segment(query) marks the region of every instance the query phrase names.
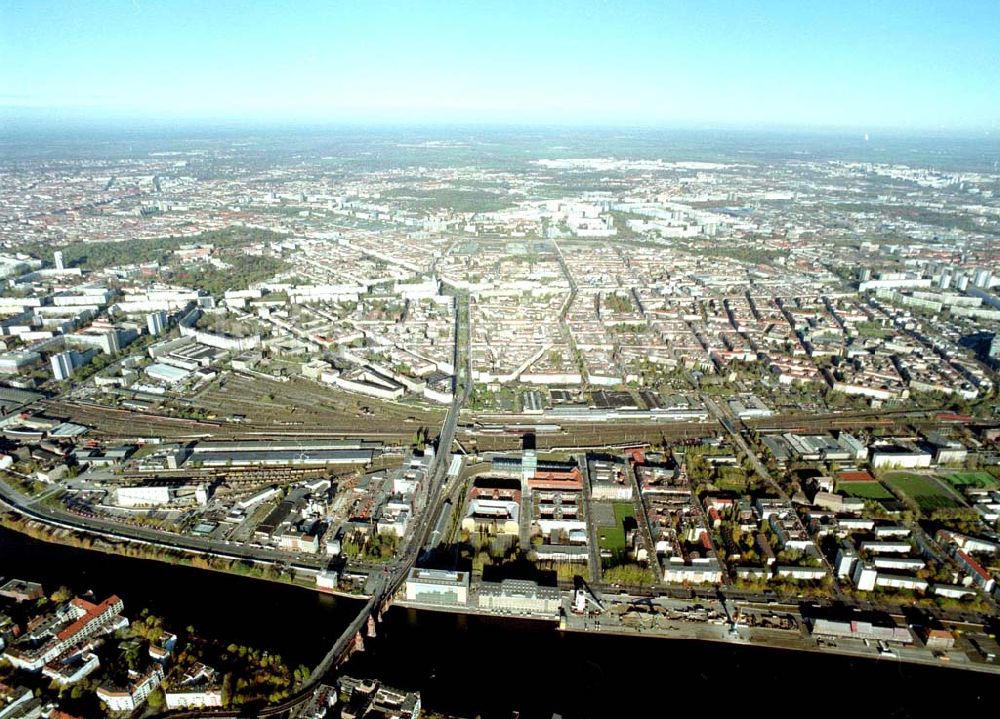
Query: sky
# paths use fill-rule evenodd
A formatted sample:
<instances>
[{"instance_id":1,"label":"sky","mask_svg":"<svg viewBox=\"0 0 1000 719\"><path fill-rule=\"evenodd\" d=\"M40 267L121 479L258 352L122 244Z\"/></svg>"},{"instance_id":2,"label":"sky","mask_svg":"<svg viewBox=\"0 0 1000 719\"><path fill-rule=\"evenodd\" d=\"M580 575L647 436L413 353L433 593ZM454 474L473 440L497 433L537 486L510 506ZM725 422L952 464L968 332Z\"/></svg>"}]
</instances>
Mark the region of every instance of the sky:
<instances>
[{"instance_id":1,"label":"sky","mask_svg":"<svg viewBox=\"0 0 1000 719\"><path fill-rule=\"evenodd\" d=\"M0 113L42 118L109 117L325 122L466 122L650 125L687 125L963 129L1000 131L1000 0L747 0L719 1L409 0L287 0L283 2L212 0L0 0Z\"/></svg>"}]
</instances>

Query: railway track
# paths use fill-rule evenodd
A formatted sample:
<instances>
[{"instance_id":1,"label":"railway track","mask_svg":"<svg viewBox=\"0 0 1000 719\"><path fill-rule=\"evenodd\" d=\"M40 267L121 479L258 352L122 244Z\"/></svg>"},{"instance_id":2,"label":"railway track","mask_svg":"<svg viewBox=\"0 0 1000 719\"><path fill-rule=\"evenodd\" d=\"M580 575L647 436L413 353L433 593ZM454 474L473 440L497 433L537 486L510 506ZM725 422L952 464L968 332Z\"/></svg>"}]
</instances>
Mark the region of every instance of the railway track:
<instances>
[{"instance_id":1,"label":"railway track","mask_svg":"<svg viewBox=\"0 0 1000 719\"><path fill-rule=\"evenodd\" d=\"M49 414L66 417L72 421L92 427L96 434L114 437L130 438L161 435L166 438L187 439L210 436L222 439L260 439L290 437L355 437L360 436L388 440L409 441L414 433L408 422L403 430L399 428L399 423L382 422L367 428L359 426L357 420L350 421L342 417L335 423L318 419L309 424L304 423L293 426L278 426L257 422L234 423L210 420L200 420L156 414L144 414L130 410L84 402L72 402L44 400L43 405Z\"/></svg>"},{"instance_id":2,"label":"railway track","mask_svg":"<svg viewBox=\"0 0 1000 719\"><path fill-rule=\"evenodd\" d=\"M751 418L742 421L744 425L754 430L785 429L797 427L816 427L824 425L855 426L883 426L887 424L896 424L902 421L916 421L932 419L940 410L923 410L901 409L902 410L869 411L807 415L781 415L763 418Z\"/></svg>"}]
</instances>

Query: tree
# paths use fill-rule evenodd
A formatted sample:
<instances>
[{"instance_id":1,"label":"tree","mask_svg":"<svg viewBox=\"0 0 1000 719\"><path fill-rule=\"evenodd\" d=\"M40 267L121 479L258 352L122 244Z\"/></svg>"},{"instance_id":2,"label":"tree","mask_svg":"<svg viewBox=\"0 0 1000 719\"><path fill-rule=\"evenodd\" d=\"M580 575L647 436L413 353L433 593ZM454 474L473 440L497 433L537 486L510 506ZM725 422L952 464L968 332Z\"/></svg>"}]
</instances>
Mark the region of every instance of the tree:
<instances>
[{"instance_id":1,"label":"tree","mask_svg":"<svg viewBox=\"0 0 1000 719\"><path fill-rule=\"evenodd\" d=\"M51 596L50 598L53 603L61 603L67 601L72 598L73 594L67 587L63 585L58 588Z\"/></svg>"},{"instance_id":2,"label":"tree","mask_svg":"<svg viewBox=\"0 0 1000 719\"><path fill-rule=\"evenodd\" d=\"M147 701L150 709L157 710L163 707L165 703L165 697L162 687L158 687L148 696Z\"/></svg>"}]
</instances>

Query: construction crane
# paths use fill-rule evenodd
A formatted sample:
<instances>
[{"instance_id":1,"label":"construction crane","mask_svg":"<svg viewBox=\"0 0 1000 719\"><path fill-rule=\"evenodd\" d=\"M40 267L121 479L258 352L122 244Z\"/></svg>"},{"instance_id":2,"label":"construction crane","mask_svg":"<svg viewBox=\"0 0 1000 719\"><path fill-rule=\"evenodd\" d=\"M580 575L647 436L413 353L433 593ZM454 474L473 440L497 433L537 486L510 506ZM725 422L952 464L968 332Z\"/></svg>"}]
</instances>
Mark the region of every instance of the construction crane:
<instances>
[{"instance_id":1,"label":"construction crane","mask_svg":"<svg viewBox=\"0 0 1000 719\"><path fill-rule=\"evenodd\" d=\"M587 608L588 604L595 608L597 613L603 612L605 608L600 599L583 578L578 576L576 579L576 583L573 595L573 602L572 609L575 614L581 615L587 613Z\"/></svg>"}]
</instances>

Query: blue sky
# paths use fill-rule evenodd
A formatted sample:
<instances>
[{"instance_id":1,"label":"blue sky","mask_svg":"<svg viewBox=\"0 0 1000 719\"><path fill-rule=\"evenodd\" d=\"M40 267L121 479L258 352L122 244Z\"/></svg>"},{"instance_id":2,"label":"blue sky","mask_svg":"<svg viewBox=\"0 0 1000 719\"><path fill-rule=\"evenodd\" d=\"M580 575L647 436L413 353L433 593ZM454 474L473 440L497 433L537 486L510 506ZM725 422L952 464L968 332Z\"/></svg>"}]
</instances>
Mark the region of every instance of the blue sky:
<instances>
[{"instance_id":1,"label":"blue sky","mask_svg":"<svg viewBox=\"0 0 1000 719\"><path fill-rule=\"evenodd\" d=\"M378 0L255 2L161 0L0 1L0 107L9 112L62 115L324 121L521 122L608 124L695 124L1000 129L1000 0L836 0L587 2L494 0L383 2Z\"/></svg>"}]
</instances>

